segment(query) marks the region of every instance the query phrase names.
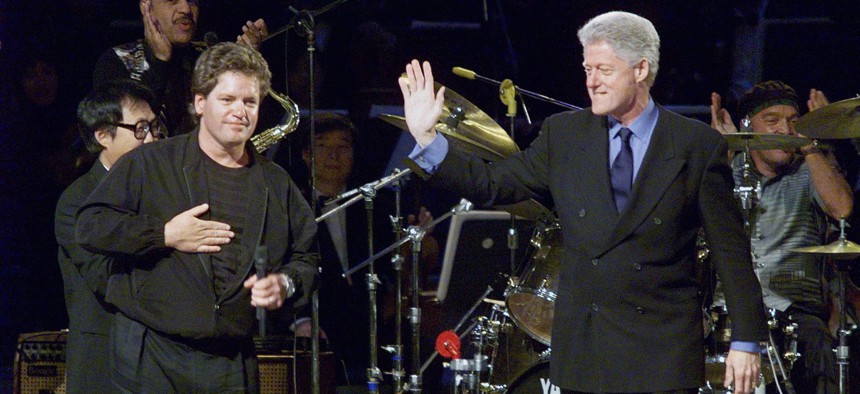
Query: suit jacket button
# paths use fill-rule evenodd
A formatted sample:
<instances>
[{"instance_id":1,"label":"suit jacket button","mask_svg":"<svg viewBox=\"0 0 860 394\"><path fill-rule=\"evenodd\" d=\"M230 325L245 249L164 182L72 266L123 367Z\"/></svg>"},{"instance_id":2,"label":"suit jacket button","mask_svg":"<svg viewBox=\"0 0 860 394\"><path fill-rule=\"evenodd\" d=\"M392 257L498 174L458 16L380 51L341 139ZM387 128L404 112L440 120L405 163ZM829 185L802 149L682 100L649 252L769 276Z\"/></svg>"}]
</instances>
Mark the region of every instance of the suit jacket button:
<instances>
[{"instance_id":1,"label":"suit jacket button","mask_svg":"<svg viewBox=\"0 0 860 394\"><path fill-rule=\"evenodd\" d=\"M599 310L599 308L597 304L596 303L592 303L591 308L595 312Z\"/></svg>"},{"instance_id":2,"label":"suit jacket button","mask_svg":"<svg viewBox=\"0 0 860 394\"><path fill-rule=\"evenodd\" d=\"M599 260L597 259L592 259L591 262L594 266L597 266L599 264Z\"/></svg>"},{"instance_id":3,"label":"suit jacket button","mask_svg":"<svg viewBox=\"0 0 860 394\"><path fill-rule=\"evenodd\" d=\"M584 209L580 209L579 214L578 212L580 218L581 217L585 217L586 215L586 210Z\"/></svg>"},{"instance_id":4,"label":"suit jacket button","mask_svg":"<svg viewBox=\"0 0 860 394\"><path fill-rule=\"evenodd\" d=\"M636 271L641 271L642 267L640 263L634 263L633 266Z\"/></svg>"},{"instance_id":5,"label":"suit jacket button","mask_svg":"<svg viewBox=\"0 0 860 394\"><path fill-rule=\"evenodd\" d=\"M662 220L659 218L654 218L653 221L655 225L660 225L662 224Z\"/></svg>"},{"instance_id":6,"label":"suit jacket button","mask_svg":"<svg viewBox=\"0 0 860 394\"><path fill-rule=\"evenodd\" d=\"M635 309L636 313L640 314L644 314L644 308L640 306L636 306Z\"/></svg>"}]
</instances>

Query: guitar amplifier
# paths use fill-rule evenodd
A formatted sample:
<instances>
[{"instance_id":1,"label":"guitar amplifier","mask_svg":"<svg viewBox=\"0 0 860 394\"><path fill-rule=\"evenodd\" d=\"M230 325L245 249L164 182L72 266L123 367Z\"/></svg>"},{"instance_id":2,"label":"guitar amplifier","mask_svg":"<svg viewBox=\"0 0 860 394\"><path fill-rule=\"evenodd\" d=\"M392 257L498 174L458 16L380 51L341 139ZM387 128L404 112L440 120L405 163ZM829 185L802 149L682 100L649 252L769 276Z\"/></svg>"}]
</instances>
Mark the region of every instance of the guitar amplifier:
<instances>
[{"instance_id":1,"label":"guitar amplifier","mask_svg":"<svg viewBox=\"0 0 860 394\"><path fill-rule=\"evenodd\" d=\"M287 394L310 393L312 386L312 356L309 338L293 338L289 336L270 336L263 340L259 336L255 338L259 368L259 376L260 394ZM320 394L332 394L336 393L335 378L335 358L333 352L327 350L324 342L321 341L319 357L320 381Z\"/></svg>"},{"instance_id":2,"label":"guitar amplifier","mask_svg":"<svg viewBox=\"0 0 860 394\"><path fill-rule=\"evenodd\" d=\"M14 394L66 394L65 357L67 331L49 331L47 332L27 333L19 335L14 364L13 389Z\"/></svg>"}]
</instances>

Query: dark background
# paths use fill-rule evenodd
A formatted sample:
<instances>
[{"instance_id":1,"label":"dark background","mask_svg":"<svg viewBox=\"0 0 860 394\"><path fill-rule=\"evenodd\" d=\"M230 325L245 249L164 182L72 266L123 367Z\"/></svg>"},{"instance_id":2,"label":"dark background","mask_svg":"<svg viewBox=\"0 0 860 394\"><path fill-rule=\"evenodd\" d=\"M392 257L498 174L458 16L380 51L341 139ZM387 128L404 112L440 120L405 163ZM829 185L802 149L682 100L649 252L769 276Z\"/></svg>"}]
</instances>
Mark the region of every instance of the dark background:
<instances>
[{"instance_id":1,"label":"dark background","mask_svg":"<svg viewBox=\"0 0 860 394\"><path fill-rule=\"evenodd\" d=\"M371 104L401 105L396 79L409 58L430 59L438 81L468 98L507 129L508 124L494 87L454 76L449 69L459 65L496 80L510 78L520 87L576 105L588 106L576 30L591 17L610 10L624 10L643 15L654 23L662 39L660 71L651 95L662 105L687 106L686 113L707 121L710 91L722 93L732 110L735 96L759 80L780 79L794 86L804 98L811 87L823 90L833 102L860 94L860 36L858 3L838 0L818 2L794 1L607 1L595 2L552 0L407 0L393 1L353 0L316 18L316 73L319 78L318 108L347 110L361 129L356 162L362 179L375 179L381 175L399 131L367 115ZM67 320L53 234L53 210L60 192L81 172L74 162L82 148L73 127L75 105L89 90L94 62L108 47L142 37L137 0L2 0L0 8L0 208L0 392L9 392L14 347L18 333L66 328ZM310 10L326 5L326 1L232 0L201 0L199 36L211 30L223 40L234 40L245 20L264 17L272 33L294 17L287 7ZM306 39L291 31L264 43L261 51L270 63L276 90L291 95L303 109L307 109L307 67L302 67ZM534 125L528 126L519 113L516 141L526 147L543 118L561 108L532 99L525 99ZM751 37L736 32L766 23L762 40L752 39L754 51L736 52L736 44ZM42 102L26 97L22 84L29 69L31 79L48 83L40 91ZM282 113L276 103L268 99L258 130L273 126ZM758 64L761 78L741 64ZM50 66L33 73L34 59ZM442 197L436 203L443 206L452 196ZM55 70L56 90L52 84L51 66Z\"/></svg>"}]
</instances>

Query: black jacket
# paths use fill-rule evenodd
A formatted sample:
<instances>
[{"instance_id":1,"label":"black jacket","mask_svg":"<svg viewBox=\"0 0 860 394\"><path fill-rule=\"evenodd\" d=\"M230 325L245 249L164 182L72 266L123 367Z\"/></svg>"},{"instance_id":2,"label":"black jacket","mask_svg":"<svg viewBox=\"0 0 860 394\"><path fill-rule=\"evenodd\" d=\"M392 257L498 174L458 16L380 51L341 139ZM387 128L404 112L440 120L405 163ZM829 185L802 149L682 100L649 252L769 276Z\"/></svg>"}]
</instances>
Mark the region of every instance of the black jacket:
<instances>
[{"instance_id":1,"label":"black jacket","mask_svg":"<svg viewBox=\"0 0 860 394\"><path fill-rule=\"evenodd\" d=\"M267 245L269 254L269 272L284 272L294 280L297 291L291 300L293 308L308 303L310 291L317 282L317 255L309 252L317 229L312 212L296 186L284 170L272 162L248 149L251 159L249 166L252 187L247 191L248 208L243 244L246 255L240 256L238 272L228 289L217 299L213 286L211 255L200 253L184 253L164 246L164 224L178 214L208 201L208 186L197 131L188 134L146 145L127 154L119 160L78 212L76 239L87 249L114 257L105 298L127 316L163 333L196 339L250 336L255 326L255 310L250 303L250 291L241 285L253 272L253 253L257 245ZM208 220L208 213L200 217Z\"/></svg>"},{"instance_id":2,"label":"black jacket","mask_svg":"<svg viewBox=\"0 0 860 394\"><path fill-rule=\"evenodd\" d=\"M105 302L104 297L108 274L110 259L102 255L94 254L82 248L75 240L75 218L78 208L108 172L98 159L88 172L79 178L64 191L57 204L55 215L55 233L58 244L58 261L63 277L66 306L69 322L69 334L66 350L66 362L67 388L69 393L98 393L111 391L110 383L108 333L113 320L113 308Z\"/></svg>"}]
</instances>

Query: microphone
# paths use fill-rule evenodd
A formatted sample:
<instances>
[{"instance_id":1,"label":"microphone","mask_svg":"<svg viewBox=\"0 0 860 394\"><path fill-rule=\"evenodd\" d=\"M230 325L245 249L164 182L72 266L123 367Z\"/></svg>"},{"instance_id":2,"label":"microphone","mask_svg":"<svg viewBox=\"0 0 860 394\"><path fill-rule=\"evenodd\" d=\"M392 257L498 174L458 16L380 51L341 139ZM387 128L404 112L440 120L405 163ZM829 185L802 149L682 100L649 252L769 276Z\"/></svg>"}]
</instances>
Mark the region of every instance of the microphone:
<instances>
[{"instance_id":1,"label":"microphone","mask_svg":"<svg viewBox=\"0 0 860 394\"><path fill-rule=\"evenodd\" d=\"M210 47L216 45L219 41L217 34L215 32L209 31L204 34L204 41L206 45Z\"/></svg>"},{"instance_id":2,"label":"microphone","mask_svg":"<svg viewBox=\"0 0 860 394\"><path fill-rule=\"evenodd\" d=\"M255 250L254 255L254 261L257 278L259 280L265 278L267 274L266 269L269 259L267 246L263 245L259 245ZM259 331L259 335L262 339L266 337L266 311L264 307L257 307L256 316L258 320Z\"/></svg>"},{"instance_id":3,"label":"microphone","mask_svg":"<svg viewBox=\"0 0 860 394\"><path fill-rule=\"evenodd\" d=\"M474 80L476 76L476 74L474 71L470 70L460 67L453 67L452 72L456 75L467 79Z\"/></svg>"}]
</instances>

